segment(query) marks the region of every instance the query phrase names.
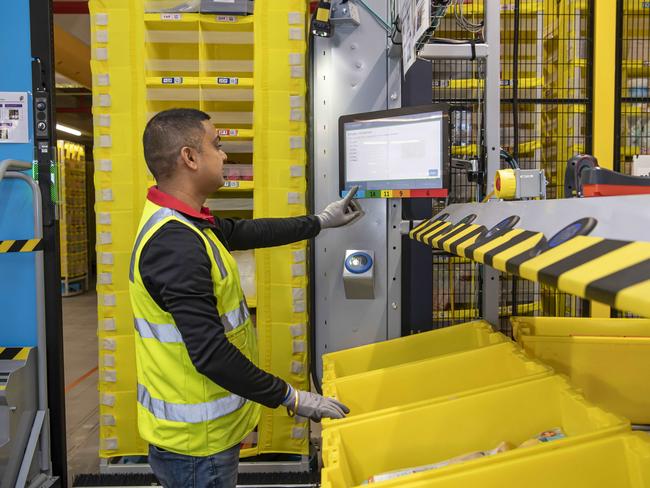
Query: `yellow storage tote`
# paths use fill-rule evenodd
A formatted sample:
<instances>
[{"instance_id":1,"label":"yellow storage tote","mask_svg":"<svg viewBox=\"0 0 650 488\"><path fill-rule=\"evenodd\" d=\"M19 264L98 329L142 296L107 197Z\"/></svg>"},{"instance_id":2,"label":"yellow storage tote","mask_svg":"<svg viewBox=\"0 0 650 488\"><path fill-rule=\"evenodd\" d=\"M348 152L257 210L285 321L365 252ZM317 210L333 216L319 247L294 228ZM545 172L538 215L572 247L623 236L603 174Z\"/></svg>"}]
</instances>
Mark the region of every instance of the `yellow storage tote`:
<instances>
[{"instance_id":1,"label":"yellow storage tote","mask_svg":"<svg viewBox=\"0 0 650 488\"><path fill-rule=\"evenodd\" d=\"M350 413L347 418L339 420L323 420L325 426L335 426L379 415L398 411L401 406L418 402L428 404L468 395L550 375L553 371L549 367L529 358L512 342L505 342L500 344L469 351L406 364L346 377L324 384L324 394L338 399L350 408Z\"/></svg>"},{"instance_id":2,"label":"yellow storage tote","mask_svg":"<svg viewBox=\"0 0 650 488\"><path fill-rule=\"evenodd\" d=\"M465 469L460 465L449 470L447 475L439 477L418 476L419 481L403 484L404 488L466 488L470 487L493 488L521 487L532 488L650 488L650 435L643 433L632 433L608 437L580 444L556 448L551 443L544 453L519 459L512 459L475 469Z\"/></svg>"},{"instance_id":3,"label":"yellow storage tote","mask_svg":"<svg viewBox=\"0 0 650 488\"><path fill-rule=\"evenodd\" d=\"M387 341L363 346L327 354L323 356L323 383L342 377L434 357L480 348L509 340L505 336L494 331L486 321L475 321L467 323Z\"/></svg>"},{"instance_id":4,"label":"yellow storage tote","mask_svg":"<svg viewBox=\"0 0 650 488\"><path fill-rule=\"evenodd\" d=\"M629 421L590 404L562 377L555 375L445 402L424 405L413 408L405 407L393 413L326 429L323 433L323 457L324 467L321 473L322 488L338 488L358 486L365 480L378 473L439 462L468 453L492 449L504 441L516 446L546 430L560 427L568 437L531 447L521 448L467 462L463 466L477 468L501 461L520 459L545 452L550 448L582 443L629 429ZM420 473L382 483L383 487L404 487L410 481L424 475ZM449 467L426 473L431 477L441 476L456 467ZM526 480L521 480L521 486L526 486Z\"/></svg>"},{"instance_id":5,"label":"yellow storage tote","mask_svg":"<svg viewBox=\"0 0 650 488\"><path fill-rule=\"evenodd\" d=\"M650 425L650 328L650 319L603 319L522 317L511 319L515 337L528 353L551 366L557 371L568 376L576 387L580 388L589 400L627 417L634 423Z\"/></svg>"}]
</instances>

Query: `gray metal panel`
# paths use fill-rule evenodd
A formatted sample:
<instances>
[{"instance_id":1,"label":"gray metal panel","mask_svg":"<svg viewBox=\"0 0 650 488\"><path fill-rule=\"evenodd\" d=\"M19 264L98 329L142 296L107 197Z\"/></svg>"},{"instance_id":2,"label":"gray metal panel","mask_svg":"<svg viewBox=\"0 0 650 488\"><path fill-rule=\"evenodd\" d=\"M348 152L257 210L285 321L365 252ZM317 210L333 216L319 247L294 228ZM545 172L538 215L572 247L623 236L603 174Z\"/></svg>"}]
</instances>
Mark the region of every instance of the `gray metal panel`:
<instances>
[{"instance_id":1,"label":"gray metal panel","mask_svg":"<svg viewBox=\"0 0 650 488\"><path fill-rule=\"evenodd\" d=\"M631 196L546 200L522 201L507 202L503 201L492 201L482 204L455 204L445 208L444 213L450 214L450 221L454 223L472 213L478 215L474 223L484 225L489 228L511 215L517 215L521 218L516 227L543 233L548 238L567 225L581 218L590 217L597 219L598 223L591 235L605 238L635 241L650 241L650 215L647 210L650 206L650 195Z\"/></svg>"},{"instance_id":2,"label":"gray metal panel","mask_svg":"<svg viewBox=\"0 0 650 488\"><path fill-rule=\"evenodd\" d=\"M470 45L466 44L428 44L423 47L420 52L419 57L430 60L443 59L464 59L468 60L473 59L473 55L477 58L484 58L488 57L489 51L488 44L482 43L475 45L474 54Z\"/></svg>"},{"instance_id":3,"label":"gray metal panel","mask_svg":"<svg viewBox=\"0 0 650 488\"><path fill-rule=\"evenodd\" d=\"M328 352L384 340L388 337L386 304L387 300L387 205L386 200L373 199L360 201L366 213L362 220L351 226L322 232L315 240L315 283L314 323L316 328L316 362L319 378L322 374L321 354ZM399 89L389 90L388 79L399 80L396 63L388 64L386 32L365 9L360 9L361 24L357 27L337 25L332 39L315 39L314 52L314 102L313 112L314 142L313 151L314 177L313 181L315 210L319 211L339 196L338 119L341 115L385 109L399 102ZM346 249L371 249L375 251L375 300L346 300L344 296L341 269ZM386 20L388 13L388 2L384 0L369 0L368 5Z\"/></svg>"},{"instance_id":4,"label":"gray metal panel","mask_svg":"<svg viewBox=\"0 0 650 488\"><path fill-rule=\"evenodd\" d=\"M487 155L485 195L492 191L496 171L500 168L500 26L500 2L492 0L484 0L485 24L485 34L488 47L488 55L486 65L485 100L485 136ZM499 279L497 271L490 267L484 265L483 272L482 316L490 323L494 325L499 325Z\"/></svg>"}]
</instances>

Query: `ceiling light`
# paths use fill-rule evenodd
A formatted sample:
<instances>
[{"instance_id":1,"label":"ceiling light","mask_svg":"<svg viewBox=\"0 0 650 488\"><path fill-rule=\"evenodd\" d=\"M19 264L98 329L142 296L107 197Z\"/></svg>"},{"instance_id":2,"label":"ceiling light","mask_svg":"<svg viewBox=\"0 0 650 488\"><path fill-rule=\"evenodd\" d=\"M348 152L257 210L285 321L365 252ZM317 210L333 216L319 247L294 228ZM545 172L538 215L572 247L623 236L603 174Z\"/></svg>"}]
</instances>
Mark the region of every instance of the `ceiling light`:
<instances>
[{"instance_id":1,"label":"ceiling light","mask_svg":"<svg viewBox=\"0 0 650 488\"><path fill-rule=\"evenodd\" d=\"M71 134L76 136L80 136L83 134L79 130L57 123L56 125L56 129L63 132Z\"/></svg>"}]
</instances>

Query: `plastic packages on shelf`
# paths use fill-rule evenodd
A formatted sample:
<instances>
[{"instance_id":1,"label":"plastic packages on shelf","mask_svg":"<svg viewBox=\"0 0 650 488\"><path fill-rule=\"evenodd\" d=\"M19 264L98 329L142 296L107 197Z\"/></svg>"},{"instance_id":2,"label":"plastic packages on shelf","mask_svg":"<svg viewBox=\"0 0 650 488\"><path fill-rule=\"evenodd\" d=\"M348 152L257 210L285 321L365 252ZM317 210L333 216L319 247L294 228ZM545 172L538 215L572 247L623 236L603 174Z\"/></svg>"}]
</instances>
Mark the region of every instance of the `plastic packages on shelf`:
<instances>
[{"instance_id":1,"label":"plastic packages on shelf","mask_svg":"<svg viewBox=\"0 0 650 488\"><path fill-rule=\"evenodd\" d=\"M225 164L223 167L223 175L226 180L245 181L253 181L253 164Z\"/></svg>"},{"instance_id":2,"label":"plastic packages on shelf","mask_svg":"<svg viewBox=\"0 0 650 488\"><path fill-rule=\"evenodd\" d=\"M178 0L145 0L145 11L151 13L206 13L242 15L253 14L253 0L188 0L184 1Z\"/></svg>"}]
</instances>

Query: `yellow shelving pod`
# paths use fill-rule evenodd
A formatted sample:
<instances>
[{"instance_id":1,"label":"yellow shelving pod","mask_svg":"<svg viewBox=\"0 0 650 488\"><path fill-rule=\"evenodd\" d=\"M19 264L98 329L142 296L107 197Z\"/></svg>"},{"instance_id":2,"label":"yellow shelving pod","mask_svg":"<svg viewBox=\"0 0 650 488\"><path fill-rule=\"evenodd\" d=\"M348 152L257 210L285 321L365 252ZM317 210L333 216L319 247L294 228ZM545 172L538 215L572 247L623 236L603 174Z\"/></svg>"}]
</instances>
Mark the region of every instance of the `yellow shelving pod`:
<instances>
[{"instance_id":1,"label":"yellow shelving pod","mask_svg":"<svg viewBox=\"0 0 650 488\"><path fill-rule=\"evenodd\" d=\"M90 0L94 115L104 117L106 124L95 126L96 191L98 272L105 279L97 284L98 298L100 393L100 457L105 458L146 454L147 447L137 434L135 363L133 341L133 321L128 292L128 270L130 254L147 188L154 183L144 163L140 137L147 121L158 112L174 107L196 108L208 113L219 131L231 165L241 165L223 189L213 194L208 202L221 217L286 217L306 214L305 73L307 2L302 0L280 0L256 2L254 15L244 16L144 11L164 7L164 3L140 0ZM261 367L301 388L309 389L307 348L307 248L305 242L282 248L236 254L249 306L256 309ZM265 410L257 431L243 443L242 457L269 452L308 454L308 423L289 418L284 409Z\"/></svg>"},{"instance_id":2,"label":"yellow shelving pod","mask_svg":"<svg viewBox=\"0 0 650 488\"><path fill-rule=\"evenodd\" d=\"M82 293L88 289L88 233L86 217L86 162L84 146L75 143L62 140L57 140L57 148L60 176L60 235L62 294L66 296Z\"/></svg>"}]
</instances>

